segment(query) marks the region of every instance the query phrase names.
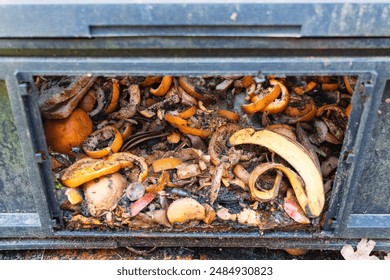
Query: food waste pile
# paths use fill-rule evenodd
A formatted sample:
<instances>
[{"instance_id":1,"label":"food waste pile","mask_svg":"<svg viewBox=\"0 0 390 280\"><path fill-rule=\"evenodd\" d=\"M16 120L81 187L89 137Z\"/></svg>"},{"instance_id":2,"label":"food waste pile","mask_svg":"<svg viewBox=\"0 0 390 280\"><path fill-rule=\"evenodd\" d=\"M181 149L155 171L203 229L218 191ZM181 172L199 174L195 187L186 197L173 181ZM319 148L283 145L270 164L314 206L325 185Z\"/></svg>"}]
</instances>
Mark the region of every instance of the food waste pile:
<instances>
[{"instance_id":1,"label":"food waste pile","mask_svg":"<svg viewBox=\"0 0 390 280\"><path fill-rule=\"evenodd\" d=\"M101 229L108 230L199 231L218 231L291 230L302 229L315 231L322 228L351 108L351 98L356 86L356 77L342 76L289 76L285 77L219 76L186 77L170 76L82 76L35 76L35 85L39 93L38 102L49 152L55 190L63 215L64 227L73 230Z\"/></svg>"}]
</instances>

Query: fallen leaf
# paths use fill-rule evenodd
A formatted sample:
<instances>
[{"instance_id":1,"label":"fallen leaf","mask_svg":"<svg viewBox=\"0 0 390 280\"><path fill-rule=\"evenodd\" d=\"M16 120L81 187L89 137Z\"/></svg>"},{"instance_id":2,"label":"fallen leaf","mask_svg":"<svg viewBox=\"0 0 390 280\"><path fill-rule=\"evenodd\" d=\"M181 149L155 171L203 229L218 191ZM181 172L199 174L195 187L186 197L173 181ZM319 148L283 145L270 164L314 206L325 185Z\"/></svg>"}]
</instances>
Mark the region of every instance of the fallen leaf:
<instances>
[{"instance_id":1,"label":"fallen leaf","mask_svg":"<svg viewBox=\"0 0 390 280\"><path fill-rule=\"evenodd\" d=\"M372 240L363 239L358 243L356 252L351 245L344 245L342 249L341 248L341 253L345 260L379 260L379 258L375 256L370 256L370 254L374 248L376 243L376 242Z\"/></svg>"}]
</instances>

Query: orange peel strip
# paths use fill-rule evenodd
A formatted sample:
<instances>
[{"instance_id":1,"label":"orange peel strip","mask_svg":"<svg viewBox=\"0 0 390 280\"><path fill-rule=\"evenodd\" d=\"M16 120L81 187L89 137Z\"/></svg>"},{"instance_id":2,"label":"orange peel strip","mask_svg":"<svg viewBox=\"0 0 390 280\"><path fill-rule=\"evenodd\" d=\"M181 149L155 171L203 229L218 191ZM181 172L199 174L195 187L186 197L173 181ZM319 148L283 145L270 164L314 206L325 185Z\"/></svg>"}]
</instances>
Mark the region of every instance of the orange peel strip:
<instances>
[{"instance_id":1,"label":"orange peel strip","mask_svg":"<svg viewBox=\"0 0 390 280\"><path fill-rule=\"evenodd\" d=\"M352 88L348 78L348 76L343 76L343 80L346 88L347 90L350 95L353 95L353 91L354 91Z\"/></svg>"},{"instance_id":2,"label":"orange peel strip","mask_svg":"<svg viewBox=\"0 0 390 280\"><path fill-rule=\"evenodd\" d=\"M159 85L157 89L153 89L153 88L149 90L151 94L155 95L160 97L165 95L168 91L171 85L172 81L172 76L164 76L162 80L160 85Z\"/></svg>"},{"instance_id":3,"label":"orange peel strip","mask_svg":"<svg viewBox=\"0 0 390 280\"><path fill-rule=\"evenodd\" d=\"M317 83L313 81L311 81L305 86L307 87L296 87L292 90L298 95L302 95L308 92L309 92L314 89L317 85Z\"/></svg>"},{"instance_id":4,"label":"orange peel strip","mask_svg":"<svg viewBox=\"0 0 390 280\"><path fill-rule=\"evenodd\" d=\"M240 119L240 115L232 111L226 110L218 110L218 115L227 119L231 121L238 121Z\"/></svg>"},{"instance_id":5,"label":"orange peel strip","mask_svg":"<svg viewBox=\"0 0 390 280\"><path fill-rule=\"evenodd\" d=\"M287 88L279 81L274 79L269 81L270 85L279 85L281 90L281 97L276 99L267 106L260 111L264 112L267 111L268 113L273 114L280 113L284 111L287 107L289 103L290 97L290 95Z\"/></svg>"},{"instance_id":6,"label":"orange peel strip","mask_svg":"<svg viewBox=\"0 0 390 280\"><path fill-rule=\"evenodd\" d=\"M339 86L338 84L330 83L326 83L325 85L325 83L321 85L321 89L324 91L328 91L337 90Z\"/></svg>"},{"instance_id":7,"label":"orange peel strip","mask_svg":"<svg viewBox=\"0 0 390 280\"><path fill-rule=\"evenodd\" d=\"M352 104L349 104L346 109L345 112L345 114L349 117L350 117L350 113L352 108Z\"/></svg>"},{"instance_id":8,"label":"orange peel strip","mask_svg":"<svg viewBox=\"0 0 390 280\"><path fill-rule=\"evenodd\" d=\"M211 132L209 129L200 129L194 128L184 125L178 125L177 127L182 133L187 134L198 136L202 138L207 138L210 136Z\"/></svg>"},{"instance_id":9,"label":"orange peel strip","mask_svg":"<svg viewBox=\"0 0 390 280\"><path fill-rule=\"evenodd\" d=\"M106 109L105 110L105 114L109 114L113 112L116 108L118 106L119 100L119 95L120 95L118 83L115 79L112 83L112 97L110 103Z\"/></svg>"},{"instance_id":10,"label":"orange peel strip","mask_svg":"<svg viewBox=\"0 0 390 280\"><path fill-rule=\"evenodd\" d=\"M269 91L264 96L262 95L261 97L255 96L254 95L251 99L252 103L243 105L241 107L244 112L248 114L252 114L258 112L262 110L271 104L279 95L281 91L281 87L277 84L273 84L274 87L271 89L272 88L266 89Z\"/></svg>"},{"instance_id":11,"label":"orange peel strip","mask_svg":"<svg viewBox=\"0 0 390 280\"><path fill-rule=\"evenodd\" d=\"M185 77L180 77L179 79L179 83L182 88L185 92L198 100L202 100L203 98L203 96L195 91L194 85L193 87L190 83L189 83L187 78Z\"/></svg>"},{"instance_id":12,"label":"orange peel strip","mask_svg":"<svg viewBox=\"0 0 390 280\"><path fill-rule=\"evenodd\" d=\"M168 122L173 125L187 125L187 120L181 118L167 113L166 115L165 113L164 119Z\"/></svg>"},{"instance_id":13,"label":"orange peel strip","mask_svg":"<svg viewBox=\"0 0 390 280\"><path fill-rule=\"evenodd\" d=\"M178 114L178 117L185 119L187 119L191 117L195 114L196 114L197 110L198 109L194 106L191 107L183 111Z\"/></svg>"},{"instance_id":14,"label":"orange peel strip","mask_svg":"<svg viewBox=\"0 0 390 280\"><path fill-rule=\"evenodd\" d=\"M242 79L242 85L244 88L248 88L251 84L253 81L253 77L251 76L244 76Z\"/></svg>"},{"instance_id":15,"label":"orange peel strip","mask_svg":"<svg viewBox=\"0 0 390 280\"><path fill-rule=\"evenodd\" d=\"M119 151L123 143L123 139L122 135L119 131L119 130L112 126L108 126L96 131L87 137L84 141L82 147L84 151L89 157L94 158L101 158L108 155L112 152L113 153L115 153ZM106 138L105 135L109 134L114 137L114 140L106 147L102 149L97 150L93 150L89 149L89 145L94 142L94 138L98 138L100 134L101 135ZM101 140L101 139L98 139L98 141Z\"/></svg>"},{"instance_id":16,"label":"orange peel strip","mask_svg":"<svg viewBox=\"0 0 390 280\"><path fill-rule=\"evenodd\" d=\"M161 76L149 76L145 78L140 84L140 86L147 87L145 86L149 86L155 83L160 81L161 80Z\"/></svg>"},{"instance_id":17,"label":"orange peel strip","mask_svg":"<svg viewBox=\"0 0 390 280\"><path fill-rule=\"evenodd\" d=\"M174 169L183 162L181 159L177 158L162 158L153 162L152 165L154 172L158 173L159 172L171 169Z\"/></svg>"}]
</instances>

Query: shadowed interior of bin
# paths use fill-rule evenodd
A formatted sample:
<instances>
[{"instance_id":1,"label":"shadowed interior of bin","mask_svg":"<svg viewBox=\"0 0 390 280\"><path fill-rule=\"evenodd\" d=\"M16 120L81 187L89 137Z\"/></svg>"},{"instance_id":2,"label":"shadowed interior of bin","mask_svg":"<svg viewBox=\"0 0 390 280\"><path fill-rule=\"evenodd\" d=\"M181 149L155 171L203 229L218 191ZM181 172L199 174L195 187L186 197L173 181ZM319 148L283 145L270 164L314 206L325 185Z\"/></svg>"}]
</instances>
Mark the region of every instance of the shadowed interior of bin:
<instances>
[{"instance_id":1,"label":"shadowed interior of bin","mask_svg":"<svg viewBox=\"0 0 390 280\"><path fill-rule=\"evenodd\" d=\"M178 76L35 76L35 85L39 93L39 106L51 161L53 184L60 207L65 229L84 229L170 231L214 231L293 230L297 229L316 231L323 228L324 215L327 210L351 107L351 100L357 81L357 76L202 76L198 77Z\"/></svg>"}]
</instances>

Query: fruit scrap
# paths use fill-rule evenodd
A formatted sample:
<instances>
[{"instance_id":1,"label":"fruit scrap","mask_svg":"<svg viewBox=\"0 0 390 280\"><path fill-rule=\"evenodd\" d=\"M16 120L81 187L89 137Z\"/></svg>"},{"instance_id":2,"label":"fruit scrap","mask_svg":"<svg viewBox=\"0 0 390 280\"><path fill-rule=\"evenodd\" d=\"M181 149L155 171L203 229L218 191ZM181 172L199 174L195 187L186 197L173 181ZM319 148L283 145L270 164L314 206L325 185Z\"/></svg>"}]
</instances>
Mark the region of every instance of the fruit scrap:
<instances>
[{"instance_id":1,"label":"fruit scrap","mask_svg":"<svg viewBox=\"0 0 390 280\"><path fill-rule=\"evenodd\" d=\"M145 160L144 158L136 156L128 152L122 152L118 153L115 153L110 156L105 160L108 162L114 162L119 164L121 168L131 168L133 164L132 163L134 162L140 167L141 171L138 177L139 182L142 183L145 181L148 175L148 165Z\"/></svg>"},{"instance_id":2,"label":"fruit scrap","mask_svg":"<svg viewBox=\"0 0 390 280\"><path fill-rule=\"evenodd\" d=\"M145 87L153 85L155 83L159 82L161 80L161 76L149 76L145 78L140 84L141 86Z\"/></svg>"},{"instance_id":3,"label":"fruit scrap","mask_svg":"<svg viewBox=\"0 0 390 280\"><path fill-rule=\"evenodd\" d=\"M156 196L156 193L152 192L148 192L150 193L147 193L141 198L135 202L130 205L130 213L133 218L135 216L140 212L148 205L153 201Z\"/></svg>"},{"instance_id":4,"label":"fruit scrap","mask_svg":"<svg viewBox=\"0 0 390 280\"><path fill-rule=\"evenodd\" d=\"M177 127L180 131L181 132L185 134L189 134L201 137L202 138L207 138L210 136L211 132L209 129L200 129L191 127L184 125L177 125Z\"/></svg>"},{"instance_id":5,"label":"fruit scrap","mask_svg":"<svg viewBox=\"0 0 390 280\"><path fill-rule=\"evenodd\" d=\"M317 83L313 81L311 81L305 86L296 87L292 90L298 95L302 95L313 90L316 86L317 88Z\"/></svg>"},{"instance_id":6,"label":"fruit scrap","mask_svg":"<svg viewBox=\"0 0 390 280\"><path fill-rule=\"evenodd\" d=\"M164 158L154 161L152 164L154 172L156 172L157 173L165 170L174 169L179 165L183 163L183 162L181 159L177 158Z\"/></svg>"},{"instance_id":7,"label":"fruit scrap","mask_svg":"<svg viewBox=\"0 0 390 280\"><path fill-rule=\"evenodd\" d=\"M294 101L294 103L290 101L290 102L284 113L291 118L288 119L287 123L292 124L299 123L297 122L309 121L313 119L316 115L317 111L317 108L313 99L309 97L305 96ZM293 106L293 104L297 104L297 106Z\"/></svg>"},{"instance_id":8,"label":"fruit scrap","mask_svg":"<svg viewBox=\"0 0 390 280\"><path fill-rule=\"evenodd\" d=\"M187 120L184 119L176 116L170 115L172 114L167 113L164 117L166 121L175 126L183 125L187 125Z\"/></svg>"},{"instance_id":9,"label":"fruit scrap","mask_svg":"<svg viewBox=\"0 0 390 280\"><path fill-rule=\"evenodd\" d=\"M230 137L230 144L234 146L244 144L254 144L266 147L274 152L283 158L297 171L300 176L295 176L295 173L285 171L286 169L280 170L286 174L292 184L299 203L302 208L308 217L316 217L320 215L324 206L325 200L322 178L322 175L314 162L311 158L308 151L299 143L271 131L265 129L256 132L253 128L239 130ZM301 176L303 184L299 182Z\"/></svg>"},{"instance_id":10,"label":"fruit scrap","mask_svg":"<svg viewBox=\"0 0 390 280\"><path fill-rule=\"evenodd\" d=\"M231 121L238 121L240 119L240 115L235 112L227 110L218 110L218 115L227 119Z\"/></svg>"},{"instance_id":11,"label":"fruit scrap","mask_svg":"<svg viewBox=\"0 0 390 280\"><path fill-rule=\"evenodd\" d=\"M179 113L178 116L179 117L183 119L187 119L193 116L197 111L196 107L195 106L191 106L191 107Z\"/></svg>"},{"instance_id":12,"label":"fruit scrap","mask_svg":"<svg viewBox=\"0 0 390 280\"><path fill-rule=\"evenodd\" d=\"M210 188L209 196L210 204L213 205L216 200L218 196L218 193L220 189L222 177L224 169L224 164L218 165L213 176L212 181Z\"/></svg>"},{"instance_id":13,"label":"fruit scrap","mask_svg":"<svg viewBox=\"0 0 390 280\"><path fill-rule=\"evenodd\" d=\"M348 93L351 95L353 95L354 90L356 85L356 79L352 77L348 76L343 76L343 80Z\"/></svg>"},{"instance_id":14,"label":"fruit scrap","mask_svg":"<svg viewBox=\"0 0 390 280\"><path fill-rule=\"evenodd\" d=\"M82 202L83 200L83 198L79 190L74 188L68 188L65 193L69 202L72 204L78 204Z\"/></svg>"},{"instance_id":15,"label":"fruit scrap","mask_svg":"<svg viewBox=\"0 0 390 280\"><path fill-rule=\"evenodd\" d=\"M87 182L105 175L110 174L117 172L122 168L119 162L111 161L107 161L100 159L84 158L77 161L65 170L61 177L61 183L67 187L74 188L79 186Z\"/></svg>"},{"instance_id":16,"label":"fruit scrap","mask_svg":"<svg viewBox=\"0 0 390 280\"><path fill-rule=\"evenodd\" d=\"M96 81L97 77L89 75L81 75L83 76L53 77L45 79L40 89L40 94L38 100L38 104L42 116L48 119L62 119L66 118L71 114L85 94L94 83Z\"/></svg>"},{"instance_id":17,"label":"fruit scrap","mask_svg":"<svg viewBox=\"0 0 390 280\"><path fill-rule=\"evenodd\" d=\"M109 114L113 112L116 108L118 106L119 100L119 94L120 96L119 90L119 86L117 80L113 80L112 83L112 87L111 98L109 103L104 112L105 114Z\"/></svg>"},{"instance_id":18,"label":"fruit scrap","mask_svg":"<svg viewBox=\"0 0 390 280\"><path fill-rule=\"evenodd\" d=\"M111 126L106 126L101 129L94 132L87 137L83 142L82 148L87 155L92 158L101 158L106 156L111 153L115 153L119 151L122 146L123 142L123 138L121 134L115 127Z\"/></svg>"},{"instance_id":19,"label":"fruit scrap","mask_svg":"<svg viewBox=\"0 0 390 280\"><path fill-rule=\"evenodd\" d=\"M275 83L271 84L271 80L269 84L273 85L272 87L265 89L267 90L258 96L256 95L251 98L252 103L243 105L241 107L244 112L248 114L252 114L260 111L267 107L270 104L280 95L281 89L280 85L279 85Z\"/></svg>"},{"instance_id":20,"label":"fruit scrap","mask_svg":"<svg viewBox=\"0 0 390 280\"><path fill-rule=\"evenodd\" d=\"M140 103L141 99L140 89L138 85L130 85L128 90L129 92L129 101L123 101L124 105L124 106L121 107L119 111L114 112L110 114L110 118L117 119L128 119L133 117L137 112L137 107Z\"/></svg>"},{"instance_id":21,"label":"fruit scrap","mask_svg":"<svg viewBox=\"0 0 390 280\"><path fill-rule=\"evenodd\" d=\"M85 138L93 132L93 126L92 121L88 115L80 108L76 108L67 118L63 119L48 119L44 121L43 125L46 139L47 143L54 151L71 156L74 156L72 149L73 148L81 145Z\"/></svg>"},{"instance_id":22,"label":"fruit scrap","mask_svg":"<svg viewBox=\"0 0 390 280\"><path fill-rule=\"evenodd\" d=\"M188 78L184 77L180 77L179 79L179 83L182 89L188 94L198 100L202 100L203 98L203 97L198 91L195 86L190 83Z\"/></svg>"},{"instance_id":23,"label":"fruit scrap","mask_svg":"<svg viewBox=\"0 0 390 280\"><path fill-rule=\"evenodd\" d=\"M99 179L88 181L84 186L84 191L86 200L88 204L88 208L91 215L96 217L101 215L116 208L117 204L122 196L126 187L127 182L125 177L119 173L112 174L99 177Z\"/></svg>"},{"instance_id":24,"label":"fruit scrap","mask_svg":"<svg viewBox=\"0 0 390 280\"><path fill-rule=\"evenodd\" d=\"M260 111L264 112L266 111L271 114L274 114L283 112L287 107L289 103L290 97L289 91L283 83L277 80L273 79L269 81L270 85L272 85L276 87L278 84L281 90L281 96L277 98L264 108Z\"/></svg>"},{"instance_id":25,"label":"fruit scrap","mask_svg":"<svg viewBox=\"0 0 390 280\"><path fill-rule=\"evenodd\" d=\"M293 171L282 165L273 163L265 163L260 165L259 165L253 170L248 179L248 183L251 194L252 197L257 200L263 202L272 200L278 195L282 177L282 173L280 171L284 173L288 173ZM259 190L256 185L259 177L270 169L278 169L276 177L274 182L274 186L269 190L263 189ZM300 183L298 179L290 183Z\"/></svg>"},{"instance_id":26,"label":"fruit scrap","mask_svg":"<svg viewBox=\"0 0 390 280\"><path fill-rule=\"evenodd\" d=\"M285 198L284 199L283 209L289 216L291 218L297 222L303 224L310 224L310 220L309 219L304 213L302 209L299 205L298 202L291 189L289 189Z\"/></svg>"},{"instance_id":27,"label":"fruit scrap","mask_svg":"<svg viewBox=\"0 0 390 280\"><path fill-rule=\"evenodd\" d=\"M165 171L164 170L158 180L157 184L156 185L152 185L147 188L146 191L147 192L157 193L163 191L165 187L170 180L170 177L168 172Z\"/></svg>"},{"instance_id":28,"label":"fruit scrap","mask_svg":"<svg viewBox=\"0 0 390 280\"><path fill-rule=\"evenodd\" d=\"M150 93L151 93L156 96L164 96L168 91L171 85L172 81L172 76L164 76L161 82L161 83L157 89L150 89Z\"/></svg>"},{"instance_id":29,"label":"fruit scrap","mask_svg":"<svg viewBox=\"0 0 390 280\"><path fill-rule=\"evenodd\" d=\"M206 218L206 211L204 207L200 203L195 200L191 198L181 198L176 200L170 204L167 210L167 215L168 219L171 224L178 223L184 223L191 220L202 220Z\"/></svg>"}]
</instances>

